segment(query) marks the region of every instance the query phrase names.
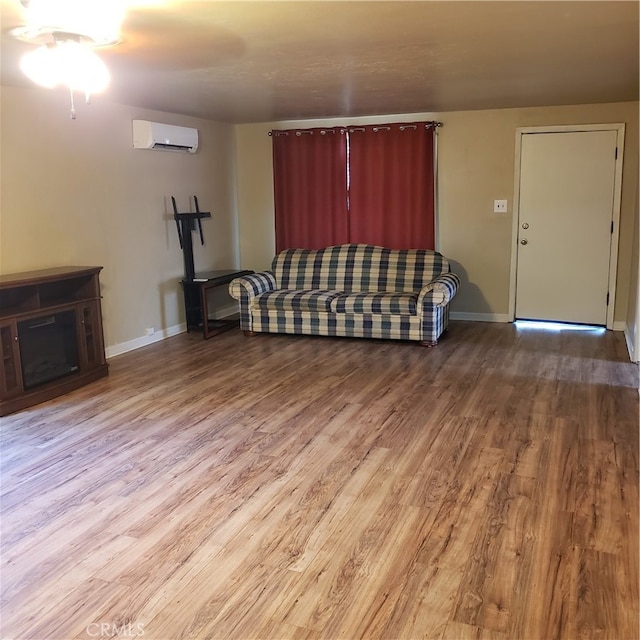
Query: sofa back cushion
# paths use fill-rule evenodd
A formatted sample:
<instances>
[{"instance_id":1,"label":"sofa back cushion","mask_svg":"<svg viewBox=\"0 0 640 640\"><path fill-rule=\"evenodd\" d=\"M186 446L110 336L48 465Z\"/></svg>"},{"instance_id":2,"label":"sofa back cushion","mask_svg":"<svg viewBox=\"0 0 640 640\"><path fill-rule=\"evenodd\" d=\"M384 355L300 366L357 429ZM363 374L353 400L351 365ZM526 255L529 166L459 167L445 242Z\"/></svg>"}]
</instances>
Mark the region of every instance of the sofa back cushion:
<instances>
[{"instance_id":1,"label":"sofa back cushion","mask_svg":"<svg viewBox=\"0 0 640 640\"><path fill-rule=\"evenodd\" d=\"M272 270L276 280L276 286L281 289L323 289L350 292L417 292L441 274L449 271L449 263L439 252L418 249L396 250L361 244L345 244L316 250L288 249L281 252L273 259Z\"/></svg>"}]
</instances>

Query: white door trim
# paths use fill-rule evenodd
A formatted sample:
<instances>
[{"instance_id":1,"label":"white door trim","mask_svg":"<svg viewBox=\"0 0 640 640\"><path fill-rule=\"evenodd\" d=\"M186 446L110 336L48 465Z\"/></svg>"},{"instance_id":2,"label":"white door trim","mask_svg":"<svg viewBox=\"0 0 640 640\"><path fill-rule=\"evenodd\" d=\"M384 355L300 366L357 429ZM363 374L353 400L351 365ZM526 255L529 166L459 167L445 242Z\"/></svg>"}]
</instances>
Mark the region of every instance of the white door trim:
<instances>
[{"instance_id":1,"label":"white door trim","mask_svg":"<svg viewBox=\"0 0 640 640\"><path fill-rule=\"evenodd\" d=\"M567 125L554 126L520 127L516 129L514 190L513 203L512 234L512 242L509 295L509 317L511 322L515 321L517 257L519 221L520 177L522 139L523 135L535 133L581 132L588 131L617 131L617 155L615 163L614 189L612 219L614 224L611 245L609 269L609 301L606 324L607 329L613 330L616 290L616 284L619 237L619 225L621 201L622 171L624 148L625 123L620 123L608 124Z\"/></svg>"}]
</instances>

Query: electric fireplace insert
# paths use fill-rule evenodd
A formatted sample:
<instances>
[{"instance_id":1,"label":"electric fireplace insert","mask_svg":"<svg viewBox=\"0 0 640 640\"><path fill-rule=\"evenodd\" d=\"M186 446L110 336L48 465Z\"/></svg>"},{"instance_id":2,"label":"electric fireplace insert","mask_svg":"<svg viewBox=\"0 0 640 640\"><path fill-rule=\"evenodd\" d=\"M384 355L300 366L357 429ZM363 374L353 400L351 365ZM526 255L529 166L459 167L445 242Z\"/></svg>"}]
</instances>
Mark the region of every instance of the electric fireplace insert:
<instances>
[{"instance_id":1,"label":"electric fireplace insert","mask_svg":"<svg viewBox=\"0 0 640 640\"><path fill-rule=\"evenodd\" d=\"M24 389L30 389L54 380L73 374L79 370L78 344L76 324L76 314L74 310L67 310L22 321L17 323L23 381Z\"/></svg>"}]
</instances>

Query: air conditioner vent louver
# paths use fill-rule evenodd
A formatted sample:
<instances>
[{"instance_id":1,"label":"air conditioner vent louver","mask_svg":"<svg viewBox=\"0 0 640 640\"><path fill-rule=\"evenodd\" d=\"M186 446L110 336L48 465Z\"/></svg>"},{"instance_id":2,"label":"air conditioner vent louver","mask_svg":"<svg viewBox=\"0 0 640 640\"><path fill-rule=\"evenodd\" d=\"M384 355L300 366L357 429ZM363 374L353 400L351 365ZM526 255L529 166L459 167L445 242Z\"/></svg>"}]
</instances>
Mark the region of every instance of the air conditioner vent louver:
<instances>
[{"instance_id":1,"label":"air conditioner vent louver","mask_svg":"<svg viewBox=\"0 0 640 640\"><path fill-rule=\"evenodd\" d=\"M152 149L195 153L198 147L198 133L197 129L142 120L133 120L133 147L137 149Z\"/></svg>"},{"instance_id":2,"label":"air conditioner vent louver","mask_svg":"<svg viewBox=\"0 0 640 640\"><path fill-rule=\"evenodd\" d=\"M163 149L181 151L191 151L192 147L182 145L163 143L154 143L152 149Z\"/></svg>"}]
</instances>

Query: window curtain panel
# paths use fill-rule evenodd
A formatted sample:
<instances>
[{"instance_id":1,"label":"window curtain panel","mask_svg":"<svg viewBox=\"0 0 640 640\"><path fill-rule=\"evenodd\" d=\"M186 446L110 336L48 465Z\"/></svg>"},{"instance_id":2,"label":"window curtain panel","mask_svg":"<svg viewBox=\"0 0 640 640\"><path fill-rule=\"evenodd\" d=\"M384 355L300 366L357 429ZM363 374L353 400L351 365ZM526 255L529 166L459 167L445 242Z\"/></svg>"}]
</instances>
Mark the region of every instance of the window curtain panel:
<instances>
[{"instance_id":1,"label":"window curtain panel","mask_svg":"<svg viewBox=\"0 0 640 640\"><path fill-rule=\"evenodd\" d=\"M288 248L320 249L324 247L348 242L347 193L347 153L346 132L344 128L332 128L279 131L271 131L274 175L276 253Z\"/></svg>"},{"instance_id":2,"label":"window curtain panel","mask_svg":"<svg viewBox=\"0 0 640 640\"><path fill-rule=\"evenodd\" d=\"M393 249L435 249L434 190L434 130L430 123L412 123L357 127L349 128L349 241L377 245Z\"/></svg>"}]
</instances>

